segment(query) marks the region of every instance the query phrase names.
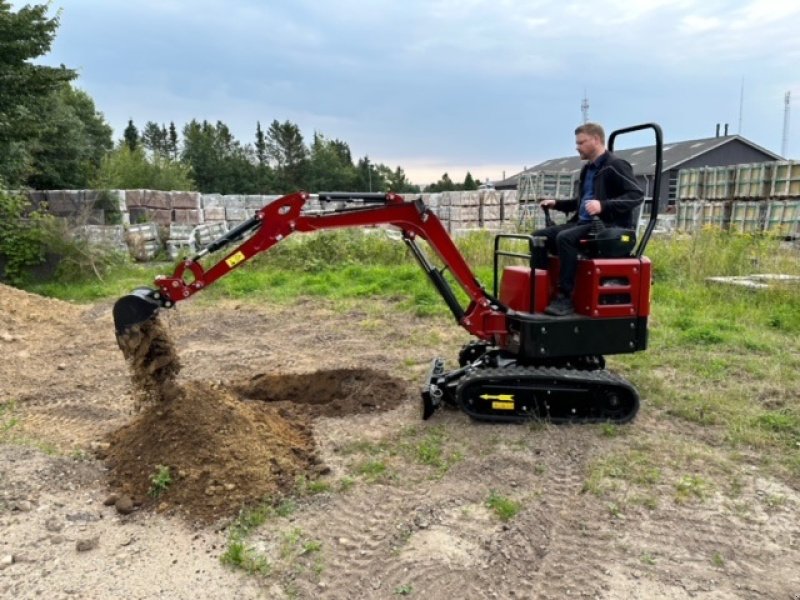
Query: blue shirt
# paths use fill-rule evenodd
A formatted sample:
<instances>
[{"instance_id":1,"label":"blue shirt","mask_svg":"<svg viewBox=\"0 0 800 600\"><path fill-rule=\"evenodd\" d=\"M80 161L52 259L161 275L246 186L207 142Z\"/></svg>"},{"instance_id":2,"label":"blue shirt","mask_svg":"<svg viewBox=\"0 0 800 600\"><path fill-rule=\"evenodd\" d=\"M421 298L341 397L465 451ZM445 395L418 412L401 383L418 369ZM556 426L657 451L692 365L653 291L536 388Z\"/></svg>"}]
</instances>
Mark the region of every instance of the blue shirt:
<instances>
[{"instance_id":1,"label":"blue shirt","mask_svg":"<svg viewBox=\"0 0 800 600\"><path fill-rule=\"evenodd\" d=\"M596 175L608 157L605 151L597 160L589 164L586 171L581 193L579 212L579 221L586 223L591 222L592 216L586 211L586 204L588 200L595 199L594 184Z\"/></svg>"}]
</instances>

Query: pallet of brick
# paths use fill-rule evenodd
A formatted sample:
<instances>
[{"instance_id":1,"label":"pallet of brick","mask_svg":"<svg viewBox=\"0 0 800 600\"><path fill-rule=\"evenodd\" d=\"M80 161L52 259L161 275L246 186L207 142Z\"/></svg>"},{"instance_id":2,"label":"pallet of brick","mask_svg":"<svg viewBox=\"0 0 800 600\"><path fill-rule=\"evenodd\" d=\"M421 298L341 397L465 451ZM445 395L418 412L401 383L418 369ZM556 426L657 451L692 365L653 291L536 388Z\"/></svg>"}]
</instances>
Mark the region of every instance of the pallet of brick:
<instances>
[{"instance_id":1,"label":"pallet of brick","mask_svg":"<svg viewBox=\"0 0 800 600\"><path fill-rule=\"evenodd\" d=\"M679 169L676 195L677 200L695 200L704 198L704 192L705 168L694 168L692 169Z\"/></svg>"},{"instance_id":2,"label":"pallet of brick","mask_svg":"<svg viewBox=\"0 0 800 600\"><path fill-rule=\"evenodd\" d=\"M497 220L499 221L504 220L504 207L501 205L483 205L480 209L479 213L481 220Z\"/></svg>"},{"instance_id":3,"label":"pallet of brick","mask_svg":"<svg viewBox=\"0 0 800 600\"><path fill-rule=\"evenodd\" d=\"M257 211L278 199L282 197L281 195L276 195L249 195L245 196L245 208L252 211ZM310 197L306 203L306 207L314 199Z\"/></svg>"},{"instance_id":4,"label":"pallet of brick","mask_svg":"<svg viewBox=\"0 0 800 600\"><path fill-rule=\"evenodd\" d=\"M140 207L135 209L131 209L131 218L132 222L150 222L167 227L172 221L173 214L171 209L164 209L145 207ZM134 213L136 217L134 220Z\"/></svg>"},{"instance_id":5,"label":"pallet of brick","mask_svg":"<svg viewBox=\"0 0 800 600\"><path fill-rule=\"evenodd\" d=\"M84 207L80 203L78 195L75 191L69 190L50 190L45 192L48 211L52 214L58 216L74 216L81 212Z\"/></svg>"},{"instance_id":6,"label":"pallet of brick","mask_svg":"<svg viewBox=\"0 0 800 600\"><path fill-rule=\"evenodd\" d=\"M800 197L800 161L783 161L772 164L771 192L770 195L775 198Z\"/></svg>"},{"instance_id":7,"label":"pallet of brick","mask_svg":"<svg viewBox=\"0 0 800 600\"><path fill-rule=\"evenodd\" d=\"M137 260L143 261L150 260L156 256L161 249L158 226L152 222L130 225L126 233L126 241L132 256Z\"/></svg>"},{"instance_id":8,"label":"pallet of brick","mask_svg":"<svg viewBox=\"0 0 800 600\"><path fill-rule=\"evenodd\" d=\"M501 193L494 190L482 190L478 192L480 205L489 206L499 206L502 201L502 197Z\"/></svg>"},{"instance_id":9,"label":"pallet of brick","mask_svg":"<svg viewBox=\"0 0 800 600\"><path fill-rule=\"evenodd\" d=\"M735 168L727 166L721 167L706 167L704 171L703 192L705 200L725 200L733 197L734 185L734 181L736 172Z\"/></svg>"},{"instance_id":10,"label":"pallet of brick","mask_svg":"<svg viewBox=\"0 0 800 600\"><path fill-rule=\"evenodd\" d=\"M226 223L222 221L220 222L211 223L207 222L200 225L193 230L194 239L198 248L203 248L207 246L212 242L225 234L228 230Z\"/></svg>"},{"instance_id":11,"label":"pallet of brick","mask_svg":"<svg viewBox=\"0 0 800 600\"><path fill-rule=\"evenodd\" d=\"M229 222L242 222L246 220L251 217L254 211L248 211L246 208L230 207L225 206L225 220Z\"/></svg>"},{"instance_id":12,"label":"pallet of brick","mask_svg":"<svg viewBox=\"0 0 800 600\"><path fill-rule=\"evenodd\" d=\"M201 199L202 209L213 208L224 208L223 196L219 194L201 194Z\"/></svg>"},{"instance_id":13,"label":"pallet of brick","mask_svg":"<svg viewBox=\"0 0 800 600\"><path fill-rule=\"evenodd\" d=\"M733 201L731 209L730 226L730 230L741 233L757 233L763 229L765 207L766 203L759 201Z\"/></svg>"},{"instance_id":14,"label":"pallet of brick","mask_svg":"<svg viewBox=\"0 0 800 600\"><path fill-rule=\"evenodd\" d=\"M203 214L201 222L207 223L212 222L225 222L225 208L220 206L218 207L210 207L204 208L202 212Z\"/></svg>"},{"instance_id":15,"label":"pallet of brick","mask_svg":"<svg viewBox=\"0 0 800 600\"><path fill-rule=\"evenodd\" d=\"M245 201L245 197L240 195L223 195L222 198L222 203L227 210L228 208L235 209L240 209L244 210L246 207Z\"/></svg>"},{"instance_id":16,"label":"pallet of brick","mask_svg":"<svg viewBox=\"0 0 800 600\"><path fill-rule=\"evenodd\" d=\"M201 196L198 192L175 192L169 192L169 207L175 209L199 211L202 207Z\"/></svg>"},{"instance_id":17,"label":"pallet of brick","mask_svg":"<svg viewBox=\"0 0 800 600\"><path fill-rule=\"evenodd\" d=\"M190 225L173 223L169 227L169 238L165 244L167 252L171 259L176 260L180 255L193 254L196 250L194 236L195 227Z\"/></svg>"},{"instance_id":18,"label":"pallet of brick","mask_svg":"<svg viewBox=\"0 0 800 600\"><path fill-rule=\"evenodd\" d=\"M130 190L125 190L124 196L125 198L125 204L128 210L135 207L141 207L145 206L144 200L145 198L145 190L137 189L132 189Z\"/></svg>"},{"instance_id":19,"label":"pallet of brick","mask_svg":"<svg viewBox=\"0 0 800 600\"><path fill-rule=\"evenodd\" d=\"M144 206L155 209L164 210L171 210L171 194L167 192L155 190L145 190Z\"/></svg>"},{"instance_id":20,"label":"pallet of brick","mask_svg":"<svg viewBox=\"0 0 800 600\"><path fill-rule=\"evenodd\" d=\"M73 230L73 234L76 239L88 241L92 245L103 246L124 252L128 252L128 247L125 241L125 232L123 226L119 225L84 225Z\"/></svg>"},{"instance_id":21,"label":"pallet of brick","mask_svg":"<svg viewBox=\"0 0 800 600\"><path fill-rule=\"evenodd\" d=\"M172 219L174 223L195 226L203 222L204 218L204 211L197 209L181 209L177 208L172 210L173 214Z\"/></svg>"},{"instance_id":22,"label":"pallet of brick","mask_svg":"<svg viewBox=\"0 0 800 600\"><path fill-rule=\"evenodd\" d=\"M768 233L783 237L791 237L797 232L800 219L800 199L775 200L771 200L766 203L764 222L764 230Z\"/></svg>"},{"instance_id":23,"label":"pallet of brick","mask_svg":"<svg viewBox=\"0 0 800 600\"><path fill-rule=\"evenodd\" d=\"M451 204L457 206L478 206L481 202L481 193L476 191L474 192L444 192L449 196Z\"/></svg>"},{"instance_id":24,"label":"pallet of brick","mask_svg":"<svg viewBox=\"0 0 800 600\"><path fill-rule=\"evenodd\" d=\"M753 164L742 164L735 167L736 172L735 177L733 199L766 199L770 192L772 172L769 163L755 163Z\"/></svg>"}]
</instances>

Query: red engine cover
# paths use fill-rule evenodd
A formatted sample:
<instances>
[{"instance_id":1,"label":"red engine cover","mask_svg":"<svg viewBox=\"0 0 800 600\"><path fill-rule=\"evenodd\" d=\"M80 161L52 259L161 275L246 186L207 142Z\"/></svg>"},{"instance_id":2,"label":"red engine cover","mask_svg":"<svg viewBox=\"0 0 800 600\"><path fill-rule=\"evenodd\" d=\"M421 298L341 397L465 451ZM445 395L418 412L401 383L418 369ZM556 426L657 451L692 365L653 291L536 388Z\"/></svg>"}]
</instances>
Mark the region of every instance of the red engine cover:
<instances>
[{"instance_id":1,"label":"red engine cover","mask_svg":"<svg viewBox=\"0 0 800 600\"><path fill-rule=\"evenodd\" d=\"M650 290L652 270L651 260L644 258L587 259L579 260L578 263L573 301L576 313L592 317L647 317L650 313Z\"/></svg>"}]
</instances>

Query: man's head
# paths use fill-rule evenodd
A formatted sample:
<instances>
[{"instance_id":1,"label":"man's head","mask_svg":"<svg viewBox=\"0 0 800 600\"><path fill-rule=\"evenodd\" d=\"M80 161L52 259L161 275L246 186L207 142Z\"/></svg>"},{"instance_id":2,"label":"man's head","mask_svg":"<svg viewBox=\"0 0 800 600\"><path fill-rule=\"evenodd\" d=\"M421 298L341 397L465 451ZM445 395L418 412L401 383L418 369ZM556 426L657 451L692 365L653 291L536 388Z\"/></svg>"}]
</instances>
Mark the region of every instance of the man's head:
<instances>
[{"instance_id":1,"label":"man's head","mask_svg":"<svg viewBox=\"0 0 800 600\"><path fill-rule=\"evenodd\" d=\"M586 123L579 126L575 129L576 143L576 149L581 159L592 161L596 159L605 152L605 133L601 125L594 123Z\"/></svg>"}]
</instances>

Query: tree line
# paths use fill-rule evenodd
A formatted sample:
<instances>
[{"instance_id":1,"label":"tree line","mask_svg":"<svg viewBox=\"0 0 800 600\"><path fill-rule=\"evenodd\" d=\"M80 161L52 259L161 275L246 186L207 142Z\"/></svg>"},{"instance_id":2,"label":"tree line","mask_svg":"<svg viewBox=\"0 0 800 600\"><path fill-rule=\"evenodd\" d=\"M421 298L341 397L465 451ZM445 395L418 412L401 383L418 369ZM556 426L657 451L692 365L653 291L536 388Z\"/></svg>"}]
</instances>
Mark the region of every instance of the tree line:
<instances>
[{"instance_id":1,"label":"tree line","mask_svg":"<svg viewBox=\"0 0 800 600\"><path fill-rule=\"evenodd\" d=\"M0 0L0 177L0 188L67 189L135 189L194 190L210 193L235 194L280 194L302 189L313 191L433 192L477 189L478 183L469 172L462 183L453 182L446 172L438 181L422 189L408 180L403 169L371 161L368 155L354 160L348 143L316 132L307 144L297 124L273 120L265 129L257 122L251 143L241 143L221 120L214 123L193 119L179 128L171 121L169 125L148 121L140 128L130 119L121 139L114 143L112 130L88 94L72 85L78 74L71 68L36 65L29 62L49 52L58 27L58 16L47 18L48 5L28 5L14 12L7 0Z\"/></svg>"}]
</instances>

